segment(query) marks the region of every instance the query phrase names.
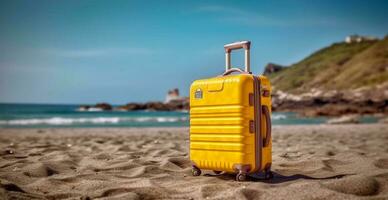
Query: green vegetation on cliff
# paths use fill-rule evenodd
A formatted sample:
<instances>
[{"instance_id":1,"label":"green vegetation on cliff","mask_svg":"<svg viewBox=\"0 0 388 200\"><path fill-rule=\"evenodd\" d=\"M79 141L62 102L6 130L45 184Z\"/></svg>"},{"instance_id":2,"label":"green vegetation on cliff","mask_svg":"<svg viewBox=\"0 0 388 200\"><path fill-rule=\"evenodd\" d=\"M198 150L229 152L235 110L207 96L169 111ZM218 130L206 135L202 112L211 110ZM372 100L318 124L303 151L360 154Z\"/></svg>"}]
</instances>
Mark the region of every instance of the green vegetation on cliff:
<instances>
[{"instance_id":1,"label":"green vegetation on cliff","mask_svg":"<svg viewBox=\"0 0 388 200\"><path fill-rule=\"evenodd\" d=\"M371 86L380 84L388 81L388 36L382 40L376 41L366 41L358 43L336 43L330 46L320 50L314 53L303 60L280 71L270 74L269 77L273 85L275 90L280 90L295 93L305 92L309 91L313 88L324 90L343 90L359 88L365 86Z\"/></svg>"}]
</instances>

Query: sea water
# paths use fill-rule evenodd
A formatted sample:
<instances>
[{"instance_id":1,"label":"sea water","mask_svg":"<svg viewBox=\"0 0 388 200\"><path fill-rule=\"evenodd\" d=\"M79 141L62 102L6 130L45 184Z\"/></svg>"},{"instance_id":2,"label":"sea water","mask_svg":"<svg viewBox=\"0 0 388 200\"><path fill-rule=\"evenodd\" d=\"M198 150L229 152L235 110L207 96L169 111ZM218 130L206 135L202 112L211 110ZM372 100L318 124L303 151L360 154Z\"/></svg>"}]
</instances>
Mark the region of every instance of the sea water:
<instances>
[{"instance_id":1,"label":"sea water","mask_svg":"<svg viewBox=\"0 0 388 200\"><path fill-rule=\"evenodd\" d=\"M50 127L182 127L189 126L189 112L172 111L174 112L161 111L78 111L78 105L63 105L41 104L0 104L0 127L23 127L28 128L33 127L37 128ZM324 117L310 118L299 117L296 113L286 112L274 112L272 115L272 119L273 125L311 124L321 124L326 122L327 118ZM367 119L362 122L374 122L374 119Z\"/></svg>"}]
</instances>

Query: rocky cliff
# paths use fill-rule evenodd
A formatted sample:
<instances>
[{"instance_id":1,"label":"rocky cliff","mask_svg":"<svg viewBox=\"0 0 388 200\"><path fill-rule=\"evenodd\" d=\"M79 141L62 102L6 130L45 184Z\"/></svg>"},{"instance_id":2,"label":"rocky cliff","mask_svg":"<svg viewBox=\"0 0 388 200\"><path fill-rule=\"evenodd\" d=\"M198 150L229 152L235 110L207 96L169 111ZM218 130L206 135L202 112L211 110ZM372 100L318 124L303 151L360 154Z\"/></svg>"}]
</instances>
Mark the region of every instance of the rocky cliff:
<instances>
[{"instance_id":1,"label":"rocky cliff","mask_svg":"<svg viewBox=\"0 0 388 200\"><path fill-rule=\"evenodd\" d=\"M279 111L284 110L297 111L303 114L312 116L319 115L337 115L357 113L360 114L383 113L388 114L388 36L383 39L375 41L367 41L356 43L337 43L316 52L309 56L305 59L293 65L271 73L267 73L273 86L273 97L274 109Z\"/></svg>"}]
</instances>

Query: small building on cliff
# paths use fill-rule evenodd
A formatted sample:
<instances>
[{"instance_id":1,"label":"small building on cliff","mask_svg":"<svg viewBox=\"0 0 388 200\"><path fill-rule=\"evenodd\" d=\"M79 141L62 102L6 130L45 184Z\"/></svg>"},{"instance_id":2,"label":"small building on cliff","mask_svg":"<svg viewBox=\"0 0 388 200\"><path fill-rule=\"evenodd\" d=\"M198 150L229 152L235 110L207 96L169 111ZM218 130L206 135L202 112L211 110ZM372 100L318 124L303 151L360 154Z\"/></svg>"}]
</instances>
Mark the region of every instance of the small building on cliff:
<instances>
[{"instance_id":1,"label":"small building on cliff","mask_svg":"<svg viewBox=\"0 0 388 200\"><path fill-rule=\"evenodd\" d=\"M165 99L165 103L178 102L185 102L189 100L187 99L189 98L180 96L178 87L173 89L168 91L168 92Z\"/></svg>"},{"instance_id":2,"label":"small building on cliff","mask_svg":"<svg viewBox=\"0 0 388 200\"><path fill-rule=\"evenodd\" d=\"M345 42L350 44L351 43L359 43L365 41L374 41L378 40L378 38L370 36L361 36L356 34L354 35L350 35L345 38Z\"/></svg>"}]
</instances>

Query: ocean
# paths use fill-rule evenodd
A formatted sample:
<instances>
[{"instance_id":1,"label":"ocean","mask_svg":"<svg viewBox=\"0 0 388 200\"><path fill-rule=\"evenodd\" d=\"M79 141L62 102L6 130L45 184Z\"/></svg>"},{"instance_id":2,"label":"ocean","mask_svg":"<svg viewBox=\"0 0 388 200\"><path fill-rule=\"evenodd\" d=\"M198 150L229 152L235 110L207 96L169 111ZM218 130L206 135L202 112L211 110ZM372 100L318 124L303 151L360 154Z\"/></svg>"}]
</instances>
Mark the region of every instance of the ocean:
<instances>
[{"instance_id":1,"label":"ocean","mask_svg":"<svg viewBox=\"0 0 388 200\"><path fill-rule=\"evenodd\" d=\"M172 112L150 111L78 111L78 105L63 105L41 104L0 104L0 127L27 128L65 127L180 127L189 126L189 112ZM286 112L273 112L272 117L273 125L311 124L321 124L326 122L328 118L322 117L311 118L299 117L296 113ZM369 117L362 117L362 123L374 123L376 119Z\"/></svg>"}]
</instances>

